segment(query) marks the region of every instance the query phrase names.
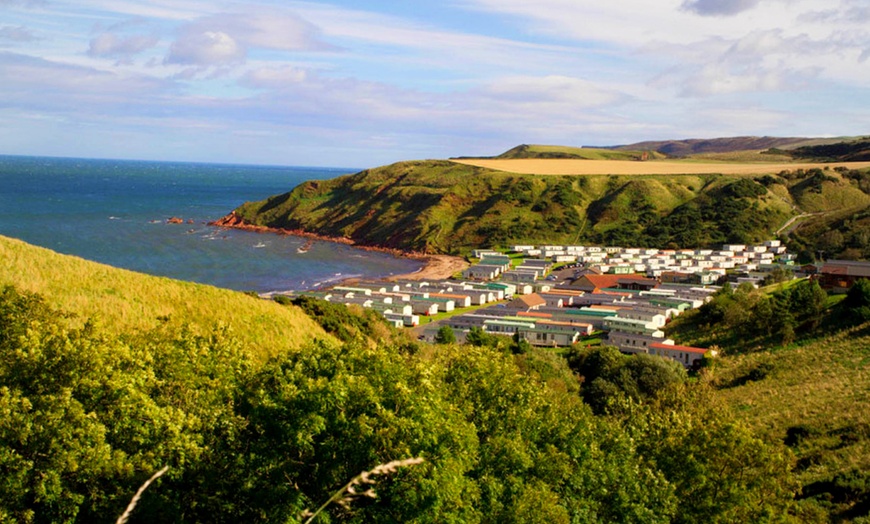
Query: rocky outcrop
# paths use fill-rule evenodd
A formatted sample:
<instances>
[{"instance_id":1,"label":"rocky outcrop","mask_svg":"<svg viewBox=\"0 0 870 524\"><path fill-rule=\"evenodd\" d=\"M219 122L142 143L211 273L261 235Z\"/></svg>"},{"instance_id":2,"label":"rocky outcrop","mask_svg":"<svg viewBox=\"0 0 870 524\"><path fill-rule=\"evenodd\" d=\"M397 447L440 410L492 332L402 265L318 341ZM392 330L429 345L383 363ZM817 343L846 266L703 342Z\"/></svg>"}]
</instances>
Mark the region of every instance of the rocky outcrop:
<instances>
[{"instance_id":1,"label":"rocky outcrop","mask_svg":"<svg viewBox=\"0 0 870 524\"><path fill-rule=\"evenodd\" d=\"M232 212L225 216L217 220L207 223L211 226L226 227L238 227L247 225L243 219L237 215L235 211Z\"/></svg>"}]
</instances>

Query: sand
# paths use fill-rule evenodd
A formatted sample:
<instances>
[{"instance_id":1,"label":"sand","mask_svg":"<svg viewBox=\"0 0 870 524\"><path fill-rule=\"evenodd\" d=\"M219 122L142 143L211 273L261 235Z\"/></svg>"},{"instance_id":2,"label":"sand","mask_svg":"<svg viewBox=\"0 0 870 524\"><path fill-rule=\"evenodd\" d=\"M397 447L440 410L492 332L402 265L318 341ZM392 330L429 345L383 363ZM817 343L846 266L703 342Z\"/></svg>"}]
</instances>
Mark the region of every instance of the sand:
<instances>
[{"instance_id":1,"label":"sand","mask_svg":"<svg viewBox=\"0 0 870 524\"><path fill-rule=\"evenodd\" d=\"M861 169L870 167L870 162L806 163L754 163L679 161L643 161L560 159L452 159L457 163L522 174L559 175L645 175L714 174L735 175L768 174L801 169L845 167L851 169Z\"/></svg>"},{"instance_id":2,"label":"sand","mask_svg":"<svg viewBox=\"0 0 870 524\"><path fill-rule=\"evenodd\" d=\"M388 280L441 280L448 279L454 274L467 268L470 264L462 258L446 255L428 255L418 257L425 262L425 266L416 272L408 274L392 276Z\"/></svg>"}]
</instances>

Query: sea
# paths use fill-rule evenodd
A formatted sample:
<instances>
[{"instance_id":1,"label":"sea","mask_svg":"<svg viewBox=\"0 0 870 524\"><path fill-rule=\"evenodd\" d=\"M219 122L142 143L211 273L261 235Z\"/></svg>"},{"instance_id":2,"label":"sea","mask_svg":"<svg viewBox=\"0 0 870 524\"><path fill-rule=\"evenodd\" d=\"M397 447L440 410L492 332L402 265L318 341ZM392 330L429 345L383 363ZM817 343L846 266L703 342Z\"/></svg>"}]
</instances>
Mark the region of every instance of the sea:
<instances>
[{"instance_id":1,"label":"sea","mask_svg":"<svg viewBox=\"0 0 870 524\"><path fill-rule=\"evenodd\" d=\"M241 291L274 292L316 289L350 278L378 278L414 272L423 265L418 261L319 240L305 250L307 239L295 236L224 229L207 225L247 201L254 201L287 192L305 180L326 179L358 171L352 168L295 167L14 156L0 156L0 235L16 238L55 251L130 270ZM183 219L181 224L167 223L172 216Z\"/></svg>"}]
</instances>

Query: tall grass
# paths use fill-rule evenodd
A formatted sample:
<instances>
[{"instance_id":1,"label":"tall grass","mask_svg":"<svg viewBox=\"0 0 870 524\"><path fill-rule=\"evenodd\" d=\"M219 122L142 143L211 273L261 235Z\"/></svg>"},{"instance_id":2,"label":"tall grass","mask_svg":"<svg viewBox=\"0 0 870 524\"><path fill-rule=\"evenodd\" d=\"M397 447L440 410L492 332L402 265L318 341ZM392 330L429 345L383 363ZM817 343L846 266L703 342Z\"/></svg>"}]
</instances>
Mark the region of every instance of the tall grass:
<instances>
[{"instance_id":1,"label":"tall grass","mask_svg":"<svg viewBox=\"0 0 870 524\"><path fill-rule=\"evenodd\" d=\"M227 326L254 355L264 359L281 351L300 347L314 336L325 337L325 332L296 307L285 307L238 292L119 269L30 245L18 240L0 236L0 286L13 285L21 289L41 294L55 307L76 313L85 318L93 318L105 325L110 331L118 333L151 329L163 323L187 325L196 332L204 333L218 325Z\"/></svg>"},{"instance_id":2,"label":"tall grass","mask_svg":"<svg viewBox=\"0 0 870 524\"><path fill-rule=\"evenodd\" d=\"M720 390L720 394L745 420L768 440L785 440L790 428L796 428L805 435L793 449L797 457L798 477L804 485L824 480L855 468L870 472L870 322L804 345L798 345L723 359L708 377Z\"/></svg>"}]
</instances>

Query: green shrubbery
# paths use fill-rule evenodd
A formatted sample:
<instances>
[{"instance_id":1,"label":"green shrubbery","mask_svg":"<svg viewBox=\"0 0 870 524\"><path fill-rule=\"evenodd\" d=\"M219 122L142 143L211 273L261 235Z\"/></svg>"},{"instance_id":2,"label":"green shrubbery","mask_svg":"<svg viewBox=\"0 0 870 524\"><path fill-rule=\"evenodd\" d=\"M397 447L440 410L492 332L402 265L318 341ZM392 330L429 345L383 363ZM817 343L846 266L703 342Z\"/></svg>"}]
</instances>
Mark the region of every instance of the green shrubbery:
<instances>
[{"instance_id":1,"label":"green shrubbery","mask_svg":"<svg viewBox=\"0 0 870 524\"><path fill-rule=\"evenodd\" d=\"M728 283L706 304L677 318L668 328L667 332L691 343L717 344L731 351L746 351L777 344L784 345L791 344L798 335L813 333L821 324L827 303L827 293L814 281L802 281L769 294L755 289L750 285L743 285L734 290Z\"/></svg>"},{"instance_id":2,"label":"green shrubbery","mask_svg":"<svg viewBox=\"0 0 870 524\"><path fill-rule=\"evenodd\" d=\"M351 309L343 304L337 304L311 297L303 296L291 300L280 296L274 299L283 304L292 304L300 308L320 325L328 333L345 342L349 342L358 337L373 340L394 338L396 334L388 325L382 316L373 310L359 307Z\"/></svg>"},{"instance_id":3,"label":"green shrubbery","mask_svg":"<svg viewBox=\"0 0 870 524\"><path fill-rule=\"evenodd\" d=\"M754 440L732 416L711 406L704 394L689 385L677 396L625 397L618 416L595 417L578 394L577 381L561 359L539 349L516 355L484 347L447 345L426 357L417 357L388 344L373 345L361 339L343 345L321 342L276 356L264 364L254 363L229 334L219 328L204 338L166 327L135 336L108 336L98 327L53 310L38 297L7 288L0 296L0 522L113 522L142 482L163 466L171 467L140 499L132 520L144 522L294 522L361 471L398 459L421 456L426 462L377 481L377 499L357 499L348 508L330 506L329 521L378 522L610 522L731 521L772 515L784 518L790 501L789 478L777 451ZM639 369L645 388L669 387Z\"/></svg>"},{"instance_id":4,"label":"green shrubbery","mask_svg":"<svg viewBox=\"0 0 870 524\"><path fill-rule=\"evenodd\" d=\"M623 400L644 401L652 399L672 386L686 383L687 374L683 366L672 360L646 354L630 356L622 354L614 347L604 346L572 350L568 357L568 365L585 380L582 395L584 401L598 414L608 413Z\"/></svg>"}]
</instances>

